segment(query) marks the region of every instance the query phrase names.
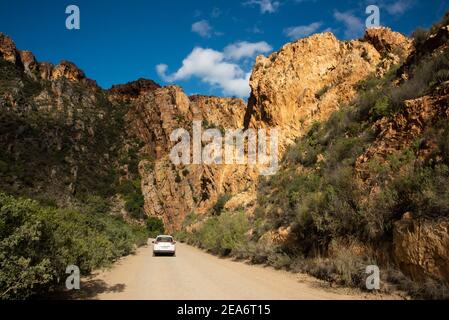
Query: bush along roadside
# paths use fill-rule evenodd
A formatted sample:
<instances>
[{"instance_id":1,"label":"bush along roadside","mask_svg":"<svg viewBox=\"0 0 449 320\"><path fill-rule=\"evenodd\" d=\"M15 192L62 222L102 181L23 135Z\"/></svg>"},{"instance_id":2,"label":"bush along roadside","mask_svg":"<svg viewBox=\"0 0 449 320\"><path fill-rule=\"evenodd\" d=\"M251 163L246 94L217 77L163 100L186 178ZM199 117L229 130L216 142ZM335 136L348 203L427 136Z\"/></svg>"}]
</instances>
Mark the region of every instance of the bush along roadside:
<instances>
[{"instance_id":1,"label":"bush along roadside","mask_svg":"<svg viewBox=\"0 0 449 320\"><path fill-rule=\"evenodd\" d=\"M120 217L112 216L99 210L94 213L91 207L81 208L68 208L46 207L33 200L22 198L17 198L0 193L0 299L26 299L40 294L44 294L64 283L66 266L75 265L79 267L82 275L86 275L96 268L107 266L118 258L133 252L137 246L146 244L148 236L147 230L143 226L128 224Z\"/></svg>"},{"instance_id":2,"label":"bush along roadside","mask_svg":"<svg viewBox=\"0 0 449 320\"><path fill-rule=\"evenodd\" d=\"M407 119L407 102L426 96L431 100L445 94L449 77L449 51L445 49L432 54L427 54L410 65L407 80L398 81L400 68L394 68L382 78L371 77L358 84L358 96L348 105L343 105L325 121L313 124L307 133L288 148L280 170L268 179L261 179L257 192L257 206L254 213L247 217L242 213L221 212L225 198L219 200L210 214L189 223L179 235L179 239L199 246L213 253L232 256L289 270L307 273L335 284L365 289L366 265L379 265L382 269L382 290L397 288L416 298L449 298L449 282L435 278L428 278L425 283L414 282L399 271L392 254L394 224L410 212L414 219L449 219L449 162L447 100L432 106L437 115L432 121L423 122L421 130L414 141L401 141L384 155L381 148L364 163L357 160L376 148L376 141L383 141L378 128L394 122L396 118ZM285 231L284 238L278 231Z\"/></svg>"}]
</instances>

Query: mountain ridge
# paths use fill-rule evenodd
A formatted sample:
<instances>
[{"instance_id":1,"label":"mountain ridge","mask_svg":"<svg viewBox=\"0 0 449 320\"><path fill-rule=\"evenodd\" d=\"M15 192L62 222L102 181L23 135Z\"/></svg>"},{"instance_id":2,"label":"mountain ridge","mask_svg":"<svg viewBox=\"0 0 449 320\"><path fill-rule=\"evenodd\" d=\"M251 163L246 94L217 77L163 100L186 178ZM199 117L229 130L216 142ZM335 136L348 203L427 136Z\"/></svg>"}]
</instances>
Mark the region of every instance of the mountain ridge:
<instances>
[{"instance_id":1,"label":"mountain ridge","mask_svg":"<svg viewBox=\"0 0 449 320\"><path fill-rule=\"evenodd\" d=\"M73 63L63 61L56 65L37 61L31 52L18 50L11 39L0 32L0 57L2 76L0 90L1 124L0 145L6 152L0 156L1 189L11 194L55 202L60 206L86 201L91 193L112 202L113 211L131 222L143 224L147 216L162 219L167 232L176 232L180 238L220 254L237 256L283 268L296 268L347 285L360 285L360 267L373 260L383 265L394 263L408 276L417 281L445 279L447 236L433 230L443 230L445 225L422 214L430 202L440 218L444 217L446 195L435 188L446 179L446 145L441 141L445 133L447 79L446 69L447 25L442 25L420 42L386 28L368 29L362 39L341 42L331 33L316 34L287 44L267 57L260 55L256 59L250 80L251 94L246 104L242 99L187 94L177 85L161 86L152 80L140 79L103 90ZM272 177L260 176L257 165L174 165L168 156L175 143L169 138L173 131L181 127L192 133L192 121L201 121L203 129L214 128L221 132L228 128L279 130L279 171ZM426 194L412 185L412 173L417 173L416 181L431 181ZM426 225L427 243L423 248L418 242L420 225ZM426 198L431 192L438 195L442 202ZM401 192L400 183L411 188ZM401 198L409 194L408 206ZM438 181L429 180L430 171Z\"/></svg>"}]
</instances>

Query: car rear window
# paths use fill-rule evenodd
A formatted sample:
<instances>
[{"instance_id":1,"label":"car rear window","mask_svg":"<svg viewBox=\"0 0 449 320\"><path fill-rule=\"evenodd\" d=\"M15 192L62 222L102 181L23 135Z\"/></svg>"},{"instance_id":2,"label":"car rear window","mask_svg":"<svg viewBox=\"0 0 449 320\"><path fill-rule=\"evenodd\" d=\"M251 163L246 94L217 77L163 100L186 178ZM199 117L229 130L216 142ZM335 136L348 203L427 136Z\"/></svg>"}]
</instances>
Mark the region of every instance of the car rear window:
<instances>
[{"instance_id":1,"label":"car rear window","mask_svg":"<svg viewBox=\"0 0 449 320\"><path fill-rule=\"evenodd\" d=\"M170 237L159 237L155 240L158 242L171 242L174 240Z\"/></svg>"}]
</instances>

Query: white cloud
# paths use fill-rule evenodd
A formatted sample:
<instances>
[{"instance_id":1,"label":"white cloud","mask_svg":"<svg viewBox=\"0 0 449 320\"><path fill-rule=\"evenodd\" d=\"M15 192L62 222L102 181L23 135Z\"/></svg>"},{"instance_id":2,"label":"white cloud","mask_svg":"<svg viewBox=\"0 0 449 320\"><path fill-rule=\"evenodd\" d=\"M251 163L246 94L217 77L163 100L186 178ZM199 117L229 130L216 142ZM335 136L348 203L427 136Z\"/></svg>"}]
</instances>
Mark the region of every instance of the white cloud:
<instances>
[{"instance_id":1,"label":"white cloud","mask_svg":"<svg viewBox=\"0 0 449 320\"><path fill-rule=\"evenodd\" d=\"M284 34L291 39L294 40L308 36L314 33L322 26L322 22L315 22L308 25L297 26L291 27L284 29Z\"/></svg>"},{"instance_id":2,"label":"white cloud","mask_svg":"<svg viewBox=\"0 0 449 320\"><path fill-rule=\"evenodd\" d=\"M243 58L253 57L257 54L262 53L266 53L272 51L272 47L268 43L264 41L252 43L245 41L238 42L231 44L224 48L224 54L227 59L234 60L239 60Z\"/></svg>"},{"instance_id":3,"label":"white cloud","mask_svg":"<svg viewBox=\"0 0 449 320\"><path fill-rule=\"evenodd\" d=\"M385 5L385 7L387 11L390 15L401 15L404 13L413 6L413 1L409 0L398 0L391 3Z\"/></svg>"},{"instance_id":4,"label":"white cloud","mask_svg":"<svg viewBox=\"0 0 449 320\"><path fill-rule=\"evenodd\" d=\"M253 6L258 5L262 14L267 13L272 13L276 12L279 7L280 3L278 1L270 0L250 0L243 3L245 5Z\"/></svg>"},{"instance_id":5,"label":"white cloud","mask_svg":"<svg viewBox=\"0 0 449 320\"><path fill-rule=\"evenodd\" d=\"M196 33L205 38L209 38L212 36L213 32L213 28L212 28L207 20L202 20L192 24L191 30Z\"/></svg>"},{"instance_id":6,"label":"white cloud","mask_svg":"<svg viewBox=\"0 0 449 320\"><path fill-rule=\"evenodd\" d=\"M168 82L172 82L172 81L169 76L166 75L166 70L167 72L168 66L165 64L158 64L157 66L156 64L156 69L157 73L164 81Z\"/></svg>"},{"instance_id":7,"label":"white cloud","mask_svg":"<svg viewBox=\"0 0 449 320\"><path fill-rule=\"evenodd\" d=\"M348 38L356 38L362 35L365 28L364 24L361 19L353 15L352 13L348 12L343 12L335 11L334 13L334 17L337 21L342 22L345 26L346 28L345 33L345 37Z\"/></svg>"},{"instance_id":8,"label":"white cloud","mask_svg":"<svg viewBox=\"0 0 449 320\"><path fill-rule=\"evenodd\" d=\"M234 95L240 97L248 97L250 92L249 83L251 72L246 72L237 63L240 59L252 57L258 53L271 51L273 49L265 42L252 43L244 42L239 42L228 46L222 52L210 49L199 47L194 48L190 54L183 60L182 65L177 71L171 74L167 74L168 66L164 64L160 64L156 66L156 70L159 76L166 82L173 82L183 80L187 80L193 77L197 77L203 82L220 88L225 95Z\"/></svg>"}]
</instances>

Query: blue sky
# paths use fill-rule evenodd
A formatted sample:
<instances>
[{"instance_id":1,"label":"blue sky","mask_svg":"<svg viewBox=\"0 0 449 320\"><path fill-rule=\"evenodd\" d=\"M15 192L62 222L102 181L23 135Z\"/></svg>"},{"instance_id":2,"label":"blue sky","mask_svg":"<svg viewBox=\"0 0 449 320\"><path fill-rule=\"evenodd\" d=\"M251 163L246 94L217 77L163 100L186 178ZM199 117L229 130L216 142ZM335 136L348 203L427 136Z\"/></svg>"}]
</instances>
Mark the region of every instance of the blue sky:
<instances>
[{"instance_id":1,"label":"blue sky","mask_svg":"<svg viewBox=\"0 0 449 320\"><path fill-rule=\"evenodd\" d=\"M182 86L188 94L204 94L245 97L248 93L248 77L256 54L269 54L296 38L327 30L334 32L339 39L362 37L366 17L365 10L367 5L374 4L380 7L380 24L409 35L417 27L428 27L440 18L449 7L449 0L364 0L360 1L296 0L225 0L196 1L192 0L125 0L72 1L50 0L35 1L23 0L0 0L0 31L12 37L19 49L32 51L38 60L56 63L63 59L74 62L91 78L97 81L100 86L107 88L114 84L123 83L142 77L149 78L164 85L173 82ZM80 8L80 30L68 30L65 26L66 15L65 10L72 3Z\"/></svg>"}]
</instances>

